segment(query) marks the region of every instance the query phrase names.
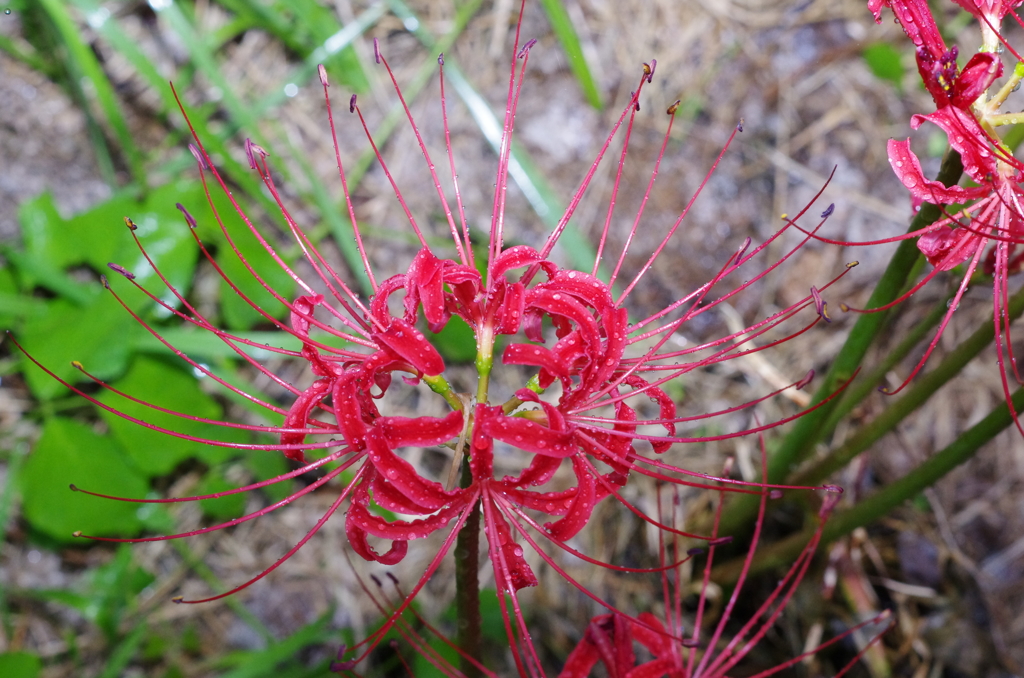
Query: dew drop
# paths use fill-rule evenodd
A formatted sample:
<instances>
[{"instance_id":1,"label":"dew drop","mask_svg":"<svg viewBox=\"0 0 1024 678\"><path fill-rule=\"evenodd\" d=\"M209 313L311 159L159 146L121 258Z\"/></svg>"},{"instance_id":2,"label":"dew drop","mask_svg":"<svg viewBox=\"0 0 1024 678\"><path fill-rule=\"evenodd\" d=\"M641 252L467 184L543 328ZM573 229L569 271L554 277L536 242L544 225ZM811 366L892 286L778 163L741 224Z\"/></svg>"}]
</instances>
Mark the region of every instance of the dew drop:
<instances>
[{"instance_id":1,"label":"dew drop","mask_svg":"<svg viewBox=\"0 0 1024 678\"><path fill-rule=\"evenodd\" d=\"M513 550L514 555L518 557L520 557L523 555L523 551L522 547L518 546L516 546Z\"/></svg>"}]
</instances>

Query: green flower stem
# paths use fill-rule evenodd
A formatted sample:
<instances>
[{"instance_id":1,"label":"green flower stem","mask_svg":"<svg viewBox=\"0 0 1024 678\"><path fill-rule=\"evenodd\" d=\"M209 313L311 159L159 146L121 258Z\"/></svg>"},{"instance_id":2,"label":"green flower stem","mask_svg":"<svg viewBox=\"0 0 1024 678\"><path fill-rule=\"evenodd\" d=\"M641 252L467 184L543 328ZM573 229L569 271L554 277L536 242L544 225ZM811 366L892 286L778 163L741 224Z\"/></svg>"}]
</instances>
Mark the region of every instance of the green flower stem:
<instances>
[{"instance_id":1,"label":"green flower stem","mask_svg":"<svg viewBox=\"0 0 1024 678\"><path fill-rule=\"evenodd\" d=\"M992 320L986 320L968 339L963 342L940 363L938 367L916 380L903 397L888 407L870 423L860 427L855 434L841 446L809 468L798 473L791 481L795 484L818 484L844 466L886 434L890 432L906 417L928 400L937 390L960 372L964 366L993 341L995 328ZM1024 290L1017 292L1010 300L1007 311L1011 321L1019 317L1024 311Z\"/></svg>"},{"instance_id":2,"label":"green flower stem","mask_svg":"<svg viewBox=\"0 0 1024 678\"><path fill-rule=\"evenodd\" d=\"M922 320L914 325L896 348L892 350L876 368L848 388L829 418L823 426L823 438L831 435L838 423L868 396L873 393L891 369L902 360L937 326L948 310L947 304L954 294L952 292L939 300L931 312Z\"/></svg>"},{"instance_id":3,"label":"green flower stem","mask_svg":"<svg viewBox=\"0 0 1024 678\"><path fill-rule=\"evenodd\" d=\"M980 448L1014 422L1007 404L1001 403L980 422L959 436L957 440L903 477L871 495L849 509L837 513L829 519L824 529L821 544L826 544L882 517L904 502L912 498L933 484L959 465L970 459ZM812 536L816 526L811 525L801 532L766 548L758 554L751 571L763 571L771 568L789 565ZM723 583L736 582L743 565L743 558L738 558L726 563L715 569L712 575L715 581ZM1014 393L1011 400L1014 410L1020 412L1024 406L1024 387Z\"/></svg>"},{"instance_id":4,"label":"green flower stem","mask_svg":"<svg viewBox=\"0 0 1024 678\"><path fill-rule=\"evenodd\" d=\"M820 403L839 389L855 375L870 347L886 325L892 310L884 312L861 314L815 395L812 404ZM810 456L825 432L824 425L840 402L836 399L801 417L779 447L768 458L768 482L784 481L799 463ZM909 276L920 256L915 239L908 239L901 242L866 304L866 308L877 308L896 300L907 283ZM757 496L743 496L732 499L730 507L723 517L721 529L722 534L737 534L750 525L757 508ZM964 171L960 155L951 149L944 160L937 179L948 187L956 184ZM936 206L925 203L911 222L908 232L918 230L938 220L943 212Z\"/></svg>"},{"instance_id":5,"label":"green flower stem","mask_svg":"<svg viewBox=\"0 0 1024 678\"><path fill-rule=\"evenodd\" d=\"M424 376L423 381L434 392L443 397L454 410L459 411L463 411L463 403L443 375L438 375L434 376Z\"/></svg>"},{"instance_id":6,"label":"green flower stem","mask_svg":"<svg viewBox=\"0 0 1024 678\"><path fill-rule=\"evenodd\" d=\"M478 374L477 403L488 403L489 379L493 365L494 338L493 328L482 324L478 330L477 345L477 353L475 364Z\"/></svg>"}]
</instances>

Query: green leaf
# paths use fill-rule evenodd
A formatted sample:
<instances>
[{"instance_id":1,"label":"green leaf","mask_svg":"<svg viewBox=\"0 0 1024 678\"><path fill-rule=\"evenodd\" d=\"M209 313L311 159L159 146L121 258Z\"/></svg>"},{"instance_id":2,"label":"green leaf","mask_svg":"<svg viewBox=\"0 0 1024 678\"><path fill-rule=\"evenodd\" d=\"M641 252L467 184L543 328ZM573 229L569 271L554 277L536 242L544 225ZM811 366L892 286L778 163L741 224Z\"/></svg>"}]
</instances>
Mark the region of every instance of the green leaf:
<instances>
[{"instance_id":1,"label":"green leaf","mask_svg":"<svg viewBox=\"0 0 1024 678\"><path fill-rule=\"evenodd\" d=\"M285 457L281 454L270 452L254 452L245 458L244 464L253 474L258 482L271 479L286 473L290 470ZM292 493L293 480L287 480L264 487L261 491L273 502L280 501Z\"/></svg>"},{"instance_id":2,"label":"green leaf","mask_svg":"<svg viewBox=\"0 0 1024 678\"><path fill-rule=\"evenodd\" d=\"M23 652L9 652L0 654L0 674L6 678L36 678L39 674L41 670L41 662L38 656Z\"/></svg>"},{"instance_id":3,"label":"green leaf","mask_svg":"<svg viewBox=\"0 0 1024 678\"><path fill-rule=\"evenodd\" d=\"M127 612L135 608L140 593L156 580L152 574L133 561L131 546L123 543L118 549L114 559L93 571L85 588L88 604L83 611L87 618L95 622L111 640L117 637L121 621ZM136 644L141 641L141 637L136 639Z\"/></svg>"},{"instance_id":4,"label":"green leaf","mask_svg":"<svg viewBox=\"0 0 1024 678\"><path fill-rule=\"evenodd\" d=\"M70 383L82 381L82 377L71 364L72 360L80 361L89 372L100 379L112 379L123 373L129 357L128 342L132 319L113 299L100 297L91 305L82 308L60 299L47 303L45 314L28 319L18 339L28 352L57 376ZM68 393L63 385L24 358L24 372L29 388L36 397L46 400Z\"/></svg>"},{"instance_id":5,"label":"green leaf","mask_svg":"<svg viewBox=\"0 0 1024 678\"><path fill-rule=\"evenodd\" d=\"M76 530L96 536L130 536L138 531L140 524L137 514L138 505L90 496L72 491L68 486L74 484L84 489L133 497L144 497L148 489L147 483L128 463L116 443L110 438L97 435L91 428L70 419L54 417L45 422L41 436L20 474L24 516L36 529L61 541L69 541Z\"/></svg>"},{"instance_id":6,"label":"green leaf","mask_svg":"<svg viewBox=\"0 0 1024 678\"><path fill-rule=\"evenodd\" d=\"M124 378L112 384L114 388L150 404L195 417L220 420L223 414L221 407L200 389L199 381L192 375L156 359L138 356ZM232 448L210 445L181 438L148 428L104 410L102 416L110 428L112 434L141 472L150 477L167 474L183 461L194 457L211 466L224 462L236 453ZM106 390L97 399L129 417L188 436L241 443L248 435L240 430L197 421L159 411Z\"/></svg>"},{"instance_id":7,"label":"green leaf","mask_svg":"<svg viewBox=\"0 0 1024 678\"><path fill-rule=\"evenodd\" d=\"M239 355L216 334L188 325L179 328L161 329L160 334L166 341L192 358L213 360L224 358L235 358ZM271 332L240 332L232 334L257 343L290 350L299 351L302 347L301 342L295 337L280 331ZM133 333L131 344L134 351L160 354L166 356L174 355L165 345L150 333L140 329ZM238 344L247 354L261 361L276 356L271 351L251 346ZM323 342L330 344L330 340Z\"/></svg>"},{"instance_id":8,"label":"green leaf","mask_svg":"<svg viewBox=\"0 0 1024 678\"><path fill-rule=\"evenodd\" d=\"M200 505L204 514L208 517L222 521L233 519L241 515L245 509L246 496L244 492L212 499L200 500ZM220 492L235 489L237 485L230 483L218 472L211 472L206 475L195 490L196 495L214 494Z\"/></svg>"},{"instance_id":9,"label":"green leaf","mask_svg":"<svg viewBox=\"0 0 1024 678\"><path fill-rule=\"evenodd\" d=\"M249 652L238 652L227 655L217 662L222 665L235 667L231 671L221 674L222 678L275 678L281 674L279 670L293 662L296 655L305 647L324 642L332 636L333 632L329 627L330 614L327 614L279 642L271 644L267 649Z\"/></svg>"},{"instance_id":10,"label":"green leaf","mask_svg":"<svg viewBox=\"0 0 1024 678\"><path fill-rule=\"evenodd\" d=\"M111 262L121 265L136 276L135 282L148 288L158 296L174 300L135 242L125 224L125 217L131 218L137 227L135 234L164 277L182 292L187 291L193 275L196 258L196 246L182 215L174 205L179 202L203 206L206 201L201 185L195 182L175 182L154 190L141 202L122 192L87 211L68 219L61 218L53 203L52 196L45 194L23 206L19 212L26 252L58 269L83 264L116 279L106 265ZM126 285L120 285L116 288L131 305L149 302L145 296ZM195 214L196 218L213 221L208 207Z\"/></svg>"},{"instance_id":11,"label":"green leaf","mask_svg":"<svg viewBox=\"0 0 1024 678\"><path fill-rule=\"evenodd\" d=\"M902 84L904 73L900 52L889 43L880 42L871 44L864 48L862 55L865 62L875 76L882 80L891 82L899 88Z\"/></svg>"},{"instance_id":12,"label":"green leaf","mask_svg":"<svg viewBox=\"0 0 1024 678\"><path fill-rule=\"evenodd\" d=\"M476 339L473 330L461 317L453 315L443 329L434 336L435 341L432 342L446 361L454 363L471 363L475 359L477 351Z\"/></svg>"}]
</instances>

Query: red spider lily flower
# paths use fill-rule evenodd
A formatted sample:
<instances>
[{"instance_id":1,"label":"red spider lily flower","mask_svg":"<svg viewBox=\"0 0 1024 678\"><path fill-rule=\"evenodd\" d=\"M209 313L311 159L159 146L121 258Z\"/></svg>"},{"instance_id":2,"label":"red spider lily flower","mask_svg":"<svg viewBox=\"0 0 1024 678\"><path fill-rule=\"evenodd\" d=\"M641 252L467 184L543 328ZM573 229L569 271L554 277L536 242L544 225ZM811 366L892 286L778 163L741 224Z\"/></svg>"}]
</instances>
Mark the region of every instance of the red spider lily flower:
<instances>
[{"instance_id":1,"label":"red spider lily flower","mask_svg":"<svg viewBox=\"0 0 1024 678\"><path fill-rule=\"evenodd\" d=\"M690 549L678 561L680 547L678 535L673 535L670 544L663 537L658 544L662 565L673 564L661 572L664 620L646 611L634 619L613 612L595 617L568 658L559 678L587 678L597 663L603 663L609 675L630 678L707 678L728 676L766 635L780 616L805 577L821 537L824 526L841 493L840 488L830 488L821 505L818 526L808 543L769 596L727 642L724 636L731 620L755 555L771 490L763 488L754 533L738 580L709 637L703 636L702 623L708 608L708 594L716 548L721 540L715 539L721 511L721 500L707 551L692 630L685 629L682 600L685 589L680 571L682 563L705 552L699 548ZM788 668L866 627L880 629L869 644L863 648L836 674L837 678L848 672L870 646L879 640L889 625L890 612L886 610L819 645L776 666L752 675L769 676ZM650 660L639 663L633 644L639 644L653 656ZM672 508L679 504L676 491Z\"/></svg>"},{"instance_id":2,"label":"red spider lily flower","mask_svg":"<svg viewBox=\"0 0 1024 678\"><path fill-rule=\"evenodd\" d=\"M208 197L211 184L224 192L252 235L303 291L296 299L285 298L241 255L211 196L208 202L229 247L288 315L287 323L250 300L222 270L197 236L195 218L179 206L201 252L231 289L284 334L299 340L299 351L267 347L218 328L161 275L175 302L142 287L131 272L116 263L110 267L170 314L218 337L252 368L292 395L287 408L242 391L168 342L124 303L125 309L182 360L223 387L261 407L281 424L253 425L213 421L151 405L83 373L97 385L131 401L183 419L276 436L276 442L242 443L192 437L121 413L73 384L65 384L98 406L151 429L204 443L241 450L278 451L301 466L277 478L219 494L179 499L127 500L149 502L189 501L249 491L317 469L329 469L311 485L270 506L222 524L174 535L105 541L151 541L197 535L255 519L340 478L344 487L316 525L270 567L228 592L187 603L212 601L250 586L283 563L345 505L344 529L352 550L365 560L392 566L405 558L411 543L447 529L447 537L419 581L397 601L380 605L388 618L381 628L339 660L341 670L356 665L401 620L402 614L443 561L470 516L481 515L513 657L520 675L544 675L518 603L517 592L538 582L526 558L523 543L586 595L614 610L570 576L545 549L558 549L594 564L625 572L652 572L594 560L566 543L590 522L596 505L610 495L657 529L693 537L641 512L619 492L633 473L678 485L760 494L780 488L695 473L672 462L669 450L676 444L729 439L773 428L801 415L720 435L683 436L680 426L749 409L785 388L722 411L684 418L663 386L700 368L741 358L805 333L826 315L822 294L846 271L790 306L741 331L684 349L669 344L684 324L726 303L780 267L818 230L833 208L826 209L817 225L775 263L748 273L755 259L809 210L809 206L763 244L744 243L710 281L646 318L631 321L626 301L681 225L707 178L635 276L619 279L668 143L678 102L668 108L669 126L628 239L608 281L598 275L611 220L610 206L593 271L561 268L550 256L617 133L625 137L614 188L617 192L643 87L653 79L656 63L645 64L635 91L558 224L541 247L504 246L504 211L515 113L533 40L522 46L516 30L484 275L478 271L453 163L450 171L457 209L452 209L417 127L405 108L443 207L452 246L448 254L431 247L372 139L355 96L350 101L421 247L403 272L379 281L371 268L348 190L323 67L320 76L348 213L373 294L368 300L349 287L290 214L276 186L263 149L247 140L245 154L280 208L288 230L303 253L305 276L278 254L272 240L245 217L195 131L192 149ZM478 383L474 394L456 393L445 377L446 364L428 336L444 328L455 315L472 327L476 338ZM424 383L450 406L447 416L401 417L381 410L382 397L394 387L396 375L409 384ZM426 475L408 459L405 448L446 447L454 452L448 484ZM508 400L493 403L489 380L497 360L533 374ZM254 356L255 349L307 364L314 381L304 388L294 386ZM494 456L515 450L520 462L517 473L497 475ZM441 108L448 154L452 158L440 57ZM747 282L719 293L726 279L742 270ZM804 311L809 318L780 337L776 331ZM462 483L454 483L463 455L470 459ZM401 90L375 40L375 56ZM516 337L495 356L497 337ZM126 221L144 256L153 265L131 222ZM571 480L568 487L555 476L563 468ZM657 414L643 413L652 400ZM810 376L786 387L802 387ZM117 289L103 281L119 302Z\"/></svg>"},{"instance_id":3,"label":"red spider lily flower","mask_svg":"<svg viewBox=\"0 0 1024 678\"><path fill-rule=\"evenodd\" d=\"M1024 237L1021 200L1024 166L1004 143L996 131L999 126L1017 123L1020 114L1000 112L1000 108L1024 77L1024 59L999 33L999 23L1020 2L959 3L981 19L984 39L982 49L960 70L956 63L956 48L946 51L927 4L917 0L902 2L883 2L868 3L877 20L882 5L890 6L916 46L920 73L938 108L934 113L912 116L911 127L916 130L927 120L945 131L950 146L962 156L965 174L978 185L947 187L924 176L919 160L910 148L910 140L888 142L889 162L917 205L925 201L937 205L957 205L944 218L921 230L886 240L844 244L867 245L918 237L918 247L934 269L901 298L872 312L888 309L914 293L941 271L951 270L966 262L962 280L932 342L906 379L896 389L884 389L888 393L897 393L920 371L929 358L979 267L994 278L994 320L998 359L1004 392L1018 429L1024 432L1009 399L1010 387L1006 369L1008 361L1020 381L1012 351L1007 307L1009 297L1008 278L1020 269L1021 257L1014 253ZM1010 76L996 89L992 88L1004 72L997 53L1005 47L1018 61Z\"/></svg>"}]
</instances>

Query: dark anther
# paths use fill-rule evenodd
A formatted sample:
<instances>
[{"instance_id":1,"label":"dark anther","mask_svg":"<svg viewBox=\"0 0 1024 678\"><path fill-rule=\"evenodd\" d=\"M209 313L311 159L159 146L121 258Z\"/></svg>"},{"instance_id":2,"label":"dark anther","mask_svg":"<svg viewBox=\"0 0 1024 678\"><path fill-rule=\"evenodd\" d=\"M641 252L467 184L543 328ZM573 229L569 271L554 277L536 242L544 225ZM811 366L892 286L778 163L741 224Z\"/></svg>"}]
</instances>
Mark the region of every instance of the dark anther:
<instances>
[{"instance_id":1,"label":"dark anther","mask_svg":"<svg viewBox=\"0 0 1024 678\"><path fill-rule=\"evenodd\" d=\"M677 99L667 110L667 115L674 115L677 111L681 103L681 101Z\"/></svg>"},{"instance_id":2,"label":"dark anther","mask_svg":"<svg viewBox=\"0 0 1024 678\"><path fill-rule=\"evenodd\" d=\"M827 309L827 303L824 301L816 287L811 286L810 291L818 315L827 322L831 322L831 319L828 314Z\"/></svg>"},{"instance_id":3,"label":"dark anther","mask_svg":"<svg viewBox=\"0 0 1024 678\"><path fill-rule=\"evenodd\" d=\"M521 59L526 57L533 46L537 43L537 39L531 39L521 48L517 54L517 58Z\"/></svg>"},{"instance_id":4,"label":"dark anther","mask_svg":"<svg viewBox=\"0 0 1024 678\"><path fill-rule=\"evenodd\" d=\"M353 94L350 99L350 103L349 110L350 108L350 113L354 112L355 108L356 108L357 96L356 94Z\"/></svg>"},{"instance_id":5,"label":"dark anther","mask_svg":"<svg viewBox=\"0 0 1024 678\"><path fill-rule=\"evenodd\" d=\"M741 119L736 128L738 132L742 133L744 130L744 121Z\"/></svg>"},{"instance_id":6,"label":"dark anther","mask_svg":"<svg viewBox=\"0 0 1024 678\"><path fill-rule=\"evenodd\" d=\"M119 273L125 277L130 280L134 280L136 276L122 266L118 264L112 262L107 264L110 269L115 271Z\"/></svg>"},{"instance_id":7,"label":"dark anther","mask_svg":"<svg viewBox=\"0 0 1024 678\"><path fill-rule=\"evenodd\" d=\"M832 215L835 208L835 204L831 203L821 214L821 218L825 219Z\"/></svg>"},{"instance_id":8,"label":"dark anther","mask_svg":"<svg viewBox=\"0 0 1024 678\"><path fill-rule=\"evenodd\" d=\"M137 230L137 225L132 221L131 217L124 217L125 224L129 229L133 231Z\"/></svg>"},{"instance_id":9,"label":"dark anther","mask_svg":"<svg viewBox=\"0 0 1024 678\"><path fill-rule=\"evenodd\" d=\"M815 375L815 372L812 368L805 376L805 377L795 384L796 389L802 389L806 387L813 379Z\"/></svg>"},{"instance_id":10,"label":"dark anther","mask_svg":"<svg viewBox=\"0 0 1024 678\"><path fill-rule=\"evenodd\" d=\"M380 64L381 62L381 55L379 46L379 42L377 38L374 38L373 41L374 55L375 63Z\"/></svg>"},{"instance_id":11,"label":"dark anther","mask_svg":"<svg viewBox=\"0 0 1024 678\"><path fill-rule=\"evenodd\" d=\"M176 203L176 208L180 210L183 214L189 227L193 229L197 228L197 224L194 218L181 203Z\"/></svg>"},{"instance_id":12,"label":"dark anther","mask_svg":"<svg viewBox=\"0 0 1024 678\"><path fill-rule=\"evenodd\" d=\"M201 169L210 169L204 158L202 154L197 147L190 143L188 146L190 151L194 157L197 161Z\"/></svg>"},{"instance_id":13,"label":"dark anther","mask_svg":"<svg viewBox=\"0 0 1024 678\"><path fill-rule=\"evenodd\" d=\"M438 56L438 64L442 66L444 65L444 56L442 51Z\"/></svg>"}]
</instances>

